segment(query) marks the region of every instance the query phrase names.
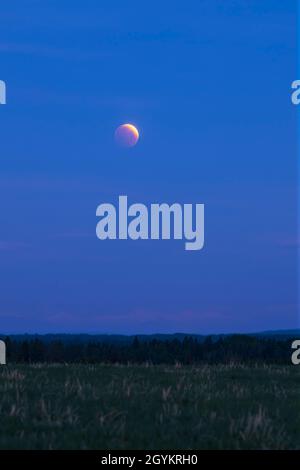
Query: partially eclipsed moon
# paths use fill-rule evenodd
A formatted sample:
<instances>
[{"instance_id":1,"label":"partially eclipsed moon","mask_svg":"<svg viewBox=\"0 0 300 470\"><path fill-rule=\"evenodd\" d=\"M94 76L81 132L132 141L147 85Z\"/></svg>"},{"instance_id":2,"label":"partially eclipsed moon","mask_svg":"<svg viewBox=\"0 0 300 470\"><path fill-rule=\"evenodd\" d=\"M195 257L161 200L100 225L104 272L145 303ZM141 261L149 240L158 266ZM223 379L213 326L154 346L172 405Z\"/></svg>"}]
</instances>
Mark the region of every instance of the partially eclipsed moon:
<instances>
[{"instance_id":1,"label":"partially eclipsed moon","mask_svg":"<svg viewBox=\"0 0 300 470\"><path fill-rule=\"evenodd\" d=\"M133 147L137 142L139 138L139 133L137 129L134 125L130 124L123 124L116 129L115 134L115 139L118 144L124 147Z\"/></svg>"}]
</instances>

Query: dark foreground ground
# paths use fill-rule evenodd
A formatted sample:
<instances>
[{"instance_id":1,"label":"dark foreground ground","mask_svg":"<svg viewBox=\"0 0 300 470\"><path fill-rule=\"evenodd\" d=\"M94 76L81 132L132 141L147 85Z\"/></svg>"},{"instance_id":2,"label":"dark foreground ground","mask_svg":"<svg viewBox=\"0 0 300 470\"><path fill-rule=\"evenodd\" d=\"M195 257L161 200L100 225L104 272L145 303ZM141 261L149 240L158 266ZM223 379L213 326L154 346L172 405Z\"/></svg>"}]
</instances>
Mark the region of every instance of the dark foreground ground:
<instances>
[{"instance_id":1,"label":"dark foreground ground","mask_svg":"<svg viewBox=\"0 0 300 470\"><path fill-rule=\"evenodd\" d=\"M250 367L229 365L191 367L157 366L62 365L10 365L0 367L0 449L6 449L224 449L289 449L300 448L300 375L296 366L266 366Z\"/></svg>"}]
</instances>

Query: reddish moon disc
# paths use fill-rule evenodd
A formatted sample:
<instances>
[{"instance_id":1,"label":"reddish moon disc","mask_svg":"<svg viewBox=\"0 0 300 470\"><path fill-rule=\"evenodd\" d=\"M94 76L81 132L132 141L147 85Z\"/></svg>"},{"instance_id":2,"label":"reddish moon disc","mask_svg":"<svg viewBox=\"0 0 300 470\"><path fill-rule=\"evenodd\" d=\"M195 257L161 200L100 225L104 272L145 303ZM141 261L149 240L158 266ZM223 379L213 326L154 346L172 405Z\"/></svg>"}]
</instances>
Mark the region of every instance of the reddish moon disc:
<instances>
[{"instance_id":1,"label":"reddish moon disc","mask_svg":"<svg viewBox=\"0 0 300 470\"><path fill-rule=\"evenodd\" d=\"M139 133L136 127L131 124L123 124L116 129L115 134L115 139L117 143L123 147L133 147L137 142L139 138Z\"/></svg>"}]
</instances>

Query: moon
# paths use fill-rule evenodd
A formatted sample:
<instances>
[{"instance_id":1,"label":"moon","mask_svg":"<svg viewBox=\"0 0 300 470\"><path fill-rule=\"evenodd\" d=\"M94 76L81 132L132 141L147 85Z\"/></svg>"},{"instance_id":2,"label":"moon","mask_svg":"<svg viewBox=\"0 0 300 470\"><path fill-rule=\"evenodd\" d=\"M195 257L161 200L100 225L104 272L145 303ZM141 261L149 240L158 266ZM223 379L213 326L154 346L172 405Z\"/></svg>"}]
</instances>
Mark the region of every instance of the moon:
<instances>
[{"instance_id":1,"label":"moon","mask_svg":"<svg viewBox=\"0 0 300 470\"><path fill-rule=\"evenodd\" d=\"M139 139L139 133L137 129L134 125L128 123L126 124L121 125L116 129L115 134L115 139L118 144L123 147L131 147L135 146Z\"/></svg>"}]
</instances>

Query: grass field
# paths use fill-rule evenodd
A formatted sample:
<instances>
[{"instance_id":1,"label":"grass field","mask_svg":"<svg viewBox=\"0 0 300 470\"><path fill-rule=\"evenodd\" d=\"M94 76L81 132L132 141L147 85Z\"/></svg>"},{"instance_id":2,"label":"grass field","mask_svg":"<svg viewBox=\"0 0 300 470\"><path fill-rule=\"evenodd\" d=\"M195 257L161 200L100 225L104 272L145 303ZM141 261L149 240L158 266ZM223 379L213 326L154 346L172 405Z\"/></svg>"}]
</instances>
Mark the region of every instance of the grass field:
<instances>
[{"instance_id":1,"label":"grass field","mask_svg":"<svg viewBox=\"0 0 300 470\"><path fill-rule=\"evenodd\" d=\"M300 448L300 376L297 368L290 366L208 366L190 367L142 366L76 365L12 365L0 367L0 449L212 449L291 449Z\"/></svg>"}]
</instances>

